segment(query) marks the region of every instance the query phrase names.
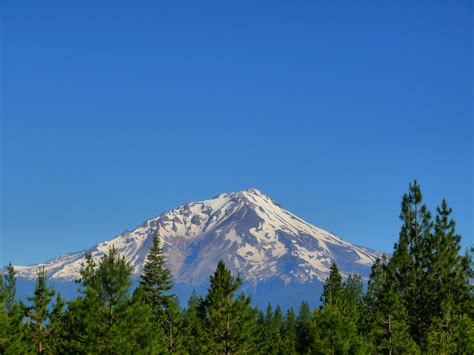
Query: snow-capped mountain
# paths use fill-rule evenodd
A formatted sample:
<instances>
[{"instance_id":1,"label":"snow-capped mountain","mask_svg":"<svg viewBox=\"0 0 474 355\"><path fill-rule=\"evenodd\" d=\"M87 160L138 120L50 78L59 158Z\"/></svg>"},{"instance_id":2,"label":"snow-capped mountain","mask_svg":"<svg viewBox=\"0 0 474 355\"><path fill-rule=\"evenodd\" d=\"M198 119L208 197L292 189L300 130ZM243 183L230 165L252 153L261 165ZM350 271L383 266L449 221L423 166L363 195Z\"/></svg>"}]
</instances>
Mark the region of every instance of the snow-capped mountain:
<instances>
[{"instance_id":1,"label":"snow-capped mountain","mask_svg":"<svg viewBox=\"0 0 474 355\"><path fill-rule=\"evenodd\" d=\"M223 259L234 272L240 272L241 276L254 288L265 282L276 282L282 285L301 284L324 281L328 274L331 263L335 260L344 276L356 272L367 278L370 271L370 267L379 254L375 251L348 243L330 232L309 224L286 210L259 190L250 189L241 192L221 194L211 199L199 202L188 203L149 220L131 232L125 232L108 241L98 244L90 249L61 256L41 264L15 267L20 278L25 279L35 279L38 266L45 266L49 276L54 281L71 281L79 278L79 272L86 252L90 252L94 258L98 259L113 245L132 263L134 275L139 275L141 271L151 244L153 231L156 231L162 242L163 248L176 283L193 287L206 284L219 259Z\"/></svg>"}]
</instances>

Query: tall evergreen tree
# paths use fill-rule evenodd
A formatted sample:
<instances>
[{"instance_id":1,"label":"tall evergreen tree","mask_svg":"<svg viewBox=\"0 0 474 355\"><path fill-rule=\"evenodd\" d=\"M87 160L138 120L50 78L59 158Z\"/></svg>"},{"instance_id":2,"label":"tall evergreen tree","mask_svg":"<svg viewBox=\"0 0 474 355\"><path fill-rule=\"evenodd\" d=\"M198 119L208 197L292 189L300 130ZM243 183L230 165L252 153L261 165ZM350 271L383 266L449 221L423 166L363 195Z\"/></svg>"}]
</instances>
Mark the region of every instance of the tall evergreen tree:
<instances>
[{"instance_id":1,"label":"tall evergreen tree","mask_svg":"<svg viewBox=\"0 0 474 355\"><path fill-rule=\"evenodd\" d=\"M82 297L69 304L68 316L65 317L64 323L69 332L68 337L74 336L65 346L62 352L87 353L93 352L108 353L129 353L133 351L159 351L156 338L160 333L152 330L152 310L143 300L139 293L132 299L130 295L131 277L131 266L123 257L119 255L115 247L111 247L106 255L102 257L97 267L92 257L88 255L81 271Z\"/></svg>"},{"instance_id":2,"label":"tall evergreen tree","mask_svg":"<svg viewBox=\"0 0 474 355\"><path fill-rule=\"evenodd\" d=\"M455 354L470 354L474 353L474 323L472 319L465 314L461 314L454 312L458 305L454 305L453 298L449 295L443 302L441 306L441 316L435 318L432 324L427 337L427 352L431 354L438 354L442 355Z\"/></svg>"},{"instance_id":3,"label":"tall evergreen tree","mask_svg":"<svg viewBox=\"0 0 474 355\"><path fill-rule=\"evenodd\" d=\"M377 259L372 268L372 271L365 300L364 324L363 329L366 336L370 339L378 353L393 354L418 353L418 348L410 334L410 330L407 319L408 318L406 309L397 290L397 286L388 276L387 260L384 255L381 259Z\"/></svg>"},{"instance_id":4,"label":"tall evergreen tree","mask_svg":"<svg viewBox=\"0 0 474 355\"><path fill-rule=\"evenodd\" d=\"M24 318L24 308L23 304L15 299L16 289L16 283L15 270L10 263L4 276L0 275L0 354L21 354L34 353L35 349L29 341L25 339L26 333Z\"/></svg>"},{"instance_id":5,"label":"tall evergreen tree","mask_svg":"<svg viewBox=\"0 0 474 355\"><path fill-rule=\"evenodd\" d=\"M0 353L3 353L6 345L9 339L8 329L9 323L8 313L6 311L6 302L8 295L6 289L4 285L3 277L0 277Z\"/></svg>"},{"instance_id":6,"label":"tall evergreen tree","mask_svg":"<svg viewBox=\"0 0 474 355\"><path fill-rule=\"evenodd\" d=\"M158 236L156 231L154 230L151 248L146 260L140 282L140 287L142 288L144 297L153 309L154 316L157 321L162 318L167 305L172 303L174 295L168 293L172 288L172 275L170 270L166 266L166 260L163 253Z\"/></svg>"},{"instance_id":7,"label":"tall evergreen tree","mask_svg":"<svg viewBox=\"0 0 474 355\"><path fill-rule=\"evenodd\" d=\"M162 322L163 327L166 337L166 346L169 353L180 353L183 348L183 316L180 308L178 298L166 299L166 307L164 310L164 316Z\"/></svg>"},{"instance_id":8,"label":"tall evergreen tree","mask_svg":"<svg viewBox=\"0 0 474 355\"><path fill-rule=\"evenodd\" d=\"M189 299L187 308L184 312L183 323L183 346L186 352L190 354L195 353L202 354L200 353L205 353L205 346L206 348L208 334L204 328L203 321L205 317L204 300L203 298L198 296L194 289L193 292Z\"/></svg>"},{"instance_id":9,"label":"tall evergreen tree","mask_svg":"<svg viewBox=\"0 0 474 355\"><path fill-rule=\"evenodd\" d=\"M37 353L40 354L44 353L47 349L48 332L46 328L46 323L50 314L49 306L53 296L54 296L55 292L53 288L47 285L46 272L44 267L38 269L37 274L36 284L33 297L28 297L28 300L33 303L27 308L26 313L28 318L29 336L36 349Z\"/></svg>"},{"instance_id":10,"label":"tall evergreen tree","mask_svg":"<svg viewBox=\"0 0 474 355\"><path fill-rule=\"evenodd\" d=\"M7 296L6 297L5 308L8 313L11 313L16 304L17 304L16 299L16 273L12 264L10 262L7 268L7 272L4 278L4 285L6 292Z\"/></svg>"},{"instance_id":11,"label":"tall evergreen tree","mask_svg":"<svg viewBox=\"0 0 474 355\"><path fill-rule=\"evenodd\" d=\"M66 304L63 300L59 292L57 294L55 303L51 312L49 316L49 322L47 328L49 334L48 345L49 351L53 353L60 353L61 351L63 339L67 336L62 325L65 314L65 306Z\"/></svg>"},{"instance_id":12,"label":"tall evergreen tree","mask_svg":"<svg viewBox=\"0 0 474 355\"><path fill-rule=\"evenodd\" d=\"M314 320L316 332L309 344L312 348L312 352L318 354L345 354L349 352L350 343L354 334L354 327L353 323L346 324L340 306L332 300L330 302L326 303L322 309L315 311L314 316Z\"/></svg>"},{"instance_id":13,"label":"tall evergreen tree","mask_svg":"<svg viewBox=\"0 0 474 355\"><path fill-rule=\"evenodd\" d=\"M282 333L282 349L281 354L292 355L296 354L296 316L293 308L289 308L285 315Z\"/></svg>"},{"instance_id":14,"label":"tall evergreen tree","mask_svg":"<svg viewBox=\"0 0 474 355\"><path fill-rule=\"evenodd\" d=\"M166 336L164 345L171 354L180 350L183 342L181 325L182 321L182 316L178 301L173 294L168 293L173 287L171 271L166 266L166 259L160 244L160 241L156 231L153 232L152 245L146 260L140 282L140 288L145 300L149 304L153 311L154 319L155 324L162 327Z\"/></svg>"},{"instance_id":15,"label":"tall evergreen tree","mask_svg":"<svg viewBox=\"0 0 474 355\"><path fill-rule=\"evenodd\" d=\"M410 327L410 331L415 341L419 344L423 342L432 317L429 313L429 302L427 302L427 287L425 271L428 263L427 245L430 241L432 237L432 230L433 224L431 219L431 215L427 207L422 203L423 199L420 185L415 181L409 185L409 192L403 196L401 210L400 218L403 222L400 233L399 242L396 244L393 256L389 263L390 270L390 274L393 278L407 311L408 319L408 323Z\"/></svg>"},{"instance_id":16,"label":"tall evergreen tree","mask_svg":"<svg viewBox=\"0 0 474 355\"><path fill-rule=\"evenodd\" d=\"M161 327L157 327L153 315L153 310L139 292L134 294L132 298L128 303L127 311L122 320L124 330L129 329L129 333L127 335L127 341L121 353L132 353L157 354L166 353L167 347L163 345L166 339L166 335Z\"/></svg>"},{"instance_id":17,"label":"tall evergreen tree","mask_svg":"<svg viewBox=\"0 0 474 355\"><path fill-rule=\"evenodd\" d=\"M234 302L235 311L234 312L236 320L235 335L236 335L235 340L236 345L233 353L251 353L256 351L257 347L256 335L257 327L256 316L257 314L256 309L252 308L250 296L246 296L242 291L237 297Z\"/></svg>"},{"instance_id":18,"label":"tall evergreen tree","mask_svg":"<svg viewBox=\"0 0 474 355\"><path fill-rule=\"evenodd\" d=\"M442 306L449 296L453 300L448 302L455 308L452 311L456 313L463 313L468 312L471 297L468 271L465 266L469 263L468 256L460 256L460 247L461 237L456 233L455 226L455 222L451 217L452 209L448 207L445 199L437 209L437 213L435 221L433 238L427 244L427 251L428 259L426 263L426 285L424 290L427 306L427 311L433 317L442 318Z\"/></svg>"},{"instance_id":19,"label":"tall evergreen tree","mask_svg":"<svg viewBox=\"0 0 474 355\"><path fill-rule=\"evenodd\" d=\"M241 294L238 298L234 300L236 292L243 282L239 275L236 279L221 259L218 264L215 272L210 278L210 286L205 301L205 329L210 335L208 352L222 353L226 355L237 352L250 352L254 346L252 337L255 325L255 315L250 306L250 298Z\"/></svg>"},{"instance_id":20,"label":"tall evergreen tree","mask_svg":"<svg viewBox=\"0 0 474 355\"><path fill-rule=\"evenodd\" d=\"M304 354L308 352L311 346L313 337L313 332L312 317L310 307L306 301L301 302L299 311L296 322L296 349L298 353Z\"/></svg>"},{"instance_id":21,"label":"tall evergreen tree","mask_svg":"<svg viewBox=\"0 0 474 355\"><path fill-rule=\"evenodd\" d=\"M274 338L275 336L275 344L277 344L276 348L278 349L278 353L281 354L282 352L282 347L283 343L282 336L283 338L284 320L283 313L280 305L277 305L274 312L273 320L275 331Z\"/></svg>"},{"instance_id":22,"label":"tall evergreen tree","mask_svg":"<svg viewBox=\"0 0 474 355\"><path fill-rule=\"evenodd\" d=\"M358 325L363 311L363 297L364 295L362 278L356 274L351 274L343 284L342 293L342 306L344 315L350 319L353 322Z\"/></svg>"},{"instance_id":23,"label":"tall evergreen tree","mask_svg":"<svg viewBox=\"0 0 474 355\"><path fill-rule=\"evenodd\" d=\"M281 333L281 329L283 321L281 311L281 307L273 311L272 305L268 303L264 319L263 328L263 334L264 344L262 347L261 351L267 354L279 354L281 349L282 344Z\"/></svg>"},{"instance_id":24,"label":"tall evergreen tree","mask_svg":"<svg viewBox=\"0 0 474 355\"><path fill-rule=\"evenodd\" d=\"M323 305L321 309L314 314L314 321L316 332L312 346L312 353L328 353L332 354L347 353L363 353L368 351L366 345L358 333L358 324L362 299L362 285L360 277L356 275L351 275L346 282L342 283L342 277L338 270L337 265L333 263L330 270L330 273L325 283L322 297L321 298Z\"/></svg>"},{"instance_id":25,"label":"tall evergreen tree","mask_svg":"<svg viewBox=\"0 0 474 355\"><path fill-rule=\"evenodd\" d=\"M106 255L102 257L97 268L94 268L95 264L91 258L86 260L87 263L81 274L84 285L84 304L89 319L87 326L87 346L102 352L111 353L120 351L122 346L119 334L126 329L121 329L121 321L126 313L130 295L129 295L131 268L128 262L122 257L118 253L115 247L111 247Z\"/></svg>"},{"instance_id":26,"label":"tall evergreen tree","mask_svg":"<svg viewBox=\"0 0 474 355\"><path fill-rule=\"evenodd\" d=\"M336 263L332 263L330 269L330 273L324 285L323 292L321 298L321 302L323 306L326 304L334 304L339 302L341 298L342 288L342 278L337 266Z\"/></svg>"}]
</instances>

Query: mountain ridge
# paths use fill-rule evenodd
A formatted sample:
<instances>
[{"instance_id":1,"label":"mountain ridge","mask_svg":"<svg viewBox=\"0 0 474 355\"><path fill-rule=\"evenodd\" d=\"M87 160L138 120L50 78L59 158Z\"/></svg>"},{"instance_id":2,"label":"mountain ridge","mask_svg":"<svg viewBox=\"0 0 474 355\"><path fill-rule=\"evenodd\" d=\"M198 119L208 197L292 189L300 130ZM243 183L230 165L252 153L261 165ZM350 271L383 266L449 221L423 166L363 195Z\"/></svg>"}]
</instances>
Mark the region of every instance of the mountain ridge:
<instances>
[{"instance_id":1,"label":"mountain ridge","mask_svg":"<svg viewBox=\"0 0 474 355\"><path fill-rule=\"evenodd\" d=\"M89 251L97 261L112 245L131 262L133 276L139 276L151 243L151 235L156 231L162 243L163 249L175 281L184 285L197 286L205 284L219 259L223 259L232 271L241 273L242 277L254 285L267 281L277 280L286 285L297 283L301 284L324 281L328 274L331 262L336 262L345 276L351 273L359 273L363 278L367 278L370 272L370 266L381 253L367 248L349 243L334 234L307 222L288 211L266 194L255 188L250 188L239 192L223 193L207 200L182 204L178 208L167 211L146 221L132 231L125 231L110 240L99 243L88 249L63 255L45 262L26 266L15 266L18 277L31 280L36 277L36 269L41 266L45 266L50 279L58 281L71 281L78 279L82 260Z\"/></svg>"}]
</instances>

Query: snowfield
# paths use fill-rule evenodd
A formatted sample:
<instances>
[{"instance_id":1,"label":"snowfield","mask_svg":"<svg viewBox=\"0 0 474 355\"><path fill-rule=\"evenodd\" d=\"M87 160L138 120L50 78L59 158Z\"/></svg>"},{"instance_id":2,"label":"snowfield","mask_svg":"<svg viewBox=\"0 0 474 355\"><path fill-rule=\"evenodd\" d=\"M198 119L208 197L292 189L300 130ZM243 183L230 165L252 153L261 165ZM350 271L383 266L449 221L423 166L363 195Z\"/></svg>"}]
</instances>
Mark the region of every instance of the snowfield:
<instances>
[{"instance_id":1,"label":"snowfield","mask_svg":"<svg viewBox=\"0 0 474 355\"><path fill-rule=\"evenodd\" d=\"M370 274L370 267L380 253L347 242L327 231L312 225L299 218L283 208L268 196L256 189L250 189L239 192L220 194L214 198L199 202L188 203L149 220L131 232L125 232L110 240L98 244L89 249L61 256L44 263L27 266L15 266L19 278L35 279L38 266L45 266L51 279L61 281L71 281L79 278L79 272L86 253L90 252L96 261L113 245L130 261L135 275L140 274L151 244L153 231L157 232L176 282L189 285L201 285L207 282L219 259L223 259L230 269L241 274L244 279L255 284L270 280L280 280L287 284L295 282L300 284L310 281L323 281L328 275L330 265L333 261L337 263L343 275L357 272L365 278Z\"/></svg>"}]
</instances>

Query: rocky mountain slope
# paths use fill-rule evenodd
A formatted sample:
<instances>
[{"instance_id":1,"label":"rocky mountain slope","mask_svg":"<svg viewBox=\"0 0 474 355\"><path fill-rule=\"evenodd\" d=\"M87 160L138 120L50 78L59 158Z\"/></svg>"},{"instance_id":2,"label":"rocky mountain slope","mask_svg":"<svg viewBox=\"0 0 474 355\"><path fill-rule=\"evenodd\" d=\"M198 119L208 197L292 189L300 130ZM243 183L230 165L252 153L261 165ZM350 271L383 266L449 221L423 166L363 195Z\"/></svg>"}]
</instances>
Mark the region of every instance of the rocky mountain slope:
<instances>
[{"instance_id":1,"label":"rocky mountain slope","mask_svg":"<svg viewBox=\"0 0 474 355\"><path fill-rule=\"evenodd\" d=\"M221 194L211 199L199 202L188 203L149 220L131 232L127 231L110 240L96 245L89 249L61 256L41 264L26 266L15 266L20 279L34 280L38 266L45 266L51 281L69 282L79 278L79 271L86 252L90 252L94 258L98 259L113 245L131 262L134 274L139 276L151 245L152 235L155 230L161 241L176 284L187 289L198 288L206 285L220 258L235 272L239 272L246 281L247 289L255 293L269 289L263 285L274 285L269 288L287 287L287 292L297 298L298 291L292 292L292 285L303 285L320 284L327 277L331 263L335 261L343 274L360 273L365 279L369 274L371 265L379 254L372 250L346 242L330 232L309 224L286 210L259 190L251 189L240 192Z\"/></svg>"}]
</instances>

